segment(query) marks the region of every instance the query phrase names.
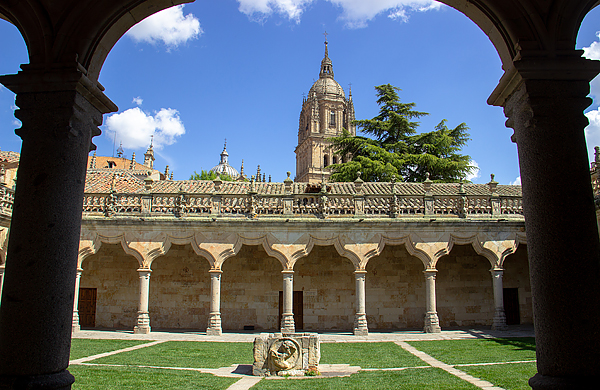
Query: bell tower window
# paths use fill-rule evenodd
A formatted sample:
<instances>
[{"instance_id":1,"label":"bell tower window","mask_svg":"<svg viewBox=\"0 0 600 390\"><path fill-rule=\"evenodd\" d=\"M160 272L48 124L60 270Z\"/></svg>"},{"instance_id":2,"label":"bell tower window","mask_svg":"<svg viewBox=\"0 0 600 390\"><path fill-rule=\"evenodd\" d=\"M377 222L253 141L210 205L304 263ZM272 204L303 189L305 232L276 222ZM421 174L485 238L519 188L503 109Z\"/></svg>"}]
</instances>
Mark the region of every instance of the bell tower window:
<instances>
[{"instance_id":1,"label":"bell tower window","mask_svg":"<svg viewBox=\"0 0 600 390\"><path fill-rule=\"evenodd\" d=\"M331 127L335 127L336 123L336 118L335 111L331 110L330 114L330 118L329 125Z\"/></svg>"}]
</instances>

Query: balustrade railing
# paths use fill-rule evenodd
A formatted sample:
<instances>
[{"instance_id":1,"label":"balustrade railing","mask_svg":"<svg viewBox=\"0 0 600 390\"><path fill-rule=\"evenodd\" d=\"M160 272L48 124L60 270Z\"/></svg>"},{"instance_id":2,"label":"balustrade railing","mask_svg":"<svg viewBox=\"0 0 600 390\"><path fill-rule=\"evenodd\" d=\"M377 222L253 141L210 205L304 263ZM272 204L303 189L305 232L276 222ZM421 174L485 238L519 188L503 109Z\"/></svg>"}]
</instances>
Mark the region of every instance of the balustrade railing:
<instances>
[{"instance_id":1,"label":"balustrade railing","mask_svg":"<svg viewBox=\"0 0 600 390\"><path fill-rule=\"evenodd\" d=\"M221 216L258 218L272 216L285 216L329 218L358 216L364 218L398 218L433 217L488 218L512 216L517 217L523 215L522 198L514 195L467 195L463 193L456 195L400 195L395 193L387 194L334 194L326 192L310 193L259 194L255 192L237 194L205 193L201 194L181 192L169 193L125 194L114 193L85 193L83 205L84 215L104 215L108 217L118 215L173 216L177 217L194 216ZM11 194L5 189L1 194L2 209L12 208Z\"/></svg>"}]
</instances>

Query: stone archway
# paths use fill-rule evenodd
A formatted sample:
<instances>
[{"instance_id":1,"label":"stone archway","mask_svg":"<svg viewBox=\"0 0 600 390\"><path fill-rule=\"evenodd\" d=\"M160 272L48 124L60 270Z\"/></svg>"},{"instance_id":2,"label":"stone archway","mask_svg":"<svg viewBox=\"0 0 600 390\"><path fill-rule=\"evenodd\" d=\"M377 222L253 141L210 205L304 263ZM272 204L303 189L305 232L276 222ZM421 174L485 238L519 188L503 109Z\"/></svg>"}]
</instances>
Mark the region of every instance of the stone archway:
<instances>
[{"instance_id":1,"label":"stone archway","mask_svg":"<svg viewBox=\"0 0 600 390\"><path fill-rule=\"evenodd\" d=\"M23 143L13 217L4 285L4 304L0 306L0 384L11 388L16 376L22 383L32 383L37 374L47 374L42 381L45 388L69 388L74 379L66 370L69 354L72 298L67 292L74 291L85 167L92 137L96 135L104 113L117 110L97 82L102 63L115 42L136 22L166 7L185 2L180 0L159 0L53 1L51 7L37 0L1 0L0 16L18 27L27 44L31 61L19 74L1 77L0 82L17 94L18 117L24 125L18 131ZM587 388L591 381L598 381L600 369L600 338L596 329L600 319L600 264L598 260L600 249L583 130L587 122L582 112L588 105L589 81L600 72L600 63L583 59L579 51L574 50L578 27L587 12L598 4L598 0L443 0L449 5L464 13L486 33L498 51L505 73L488 102L503 107L518 147L527 231L538 353L538 373L531 383L534 388ZM573 332L583 326L586 332Z\"/></svg>"}]
</instances>

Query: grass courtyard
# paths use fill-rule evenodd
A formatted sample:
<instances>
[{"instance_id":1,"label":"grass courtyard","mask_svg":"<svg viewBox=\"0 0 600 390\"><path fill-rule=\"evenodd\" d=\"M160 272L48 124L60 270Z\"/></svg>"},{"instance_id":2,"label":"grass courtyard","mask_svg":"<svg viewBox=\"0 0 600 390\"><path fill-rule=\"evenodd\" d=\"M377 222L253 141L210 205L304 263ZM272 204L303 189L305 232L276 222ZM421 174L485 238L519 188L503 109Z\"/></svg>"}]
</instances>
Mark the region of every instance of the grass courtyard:
<instances>
[{"instance_id":1,"label":"grass courtyard","mask_svg":"<svg viewBox=\"0 0 600 390\"><path fill-rule=\"evenodd\" d=\"M169 341L147 346L148 341L72 339L71 361L113 351L117 353L69 365L69 370L77 379L72 389L84 390L99 389L226 389L240 379L215 375L200 371L238 365L251 365L253 361L252 343L201 342ZM440 368L434 367L393 342L321 343L321 364L347 364L361 367L361 371L350 376L326 378L314 377L299 379L264 379L254 385L251 389L359 389L478 389L474 385ZM535 374L535 342L533 338L503 338L498 339L441 340L431 341L409 341L409 345L434 358L476 378L487 381L505 389L531 389L527 384L528 379Z\"/></svg>"}]
</instances>

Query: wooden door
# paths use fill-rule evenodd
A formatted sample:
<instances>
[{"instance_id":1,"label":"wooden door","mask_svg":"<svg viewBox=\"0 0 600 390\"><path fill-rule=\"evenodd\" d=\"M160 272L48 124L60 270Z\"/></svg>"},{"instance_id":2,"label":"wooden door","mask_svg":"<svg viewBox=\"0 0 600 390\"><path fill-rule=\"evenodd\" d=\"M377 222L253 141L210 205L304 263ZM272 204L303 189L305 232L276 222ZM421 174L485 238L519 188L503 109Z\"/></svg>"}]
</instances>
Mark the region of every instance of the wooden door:
<instances>
[{"instance_id":1,"label":"wooden door","mask_svg":"<svg viewBox=\"0 0 600 390\"><path fill-rule=\"evenodd\" d=\"M95 327L96 302L97 294L97 288L79 288L79 295L78 308L80 327Z\"/></svg>"},{"instance_id":2,"label":"wooden door","mask_svg":"<svg viewBox=\"0 0 600 390\"><path fill-rule=\"evenodd\" d=\"M518 294L518 288L504 288L503 290L504 310L505 308L506 324L508 325L515 325L520 324L520 312Z\"/></svg>"},{"instance_id":3,"label":"wooden door","mask_svg":"<svg viewBox=\"0 0 600 390\"><path fill-rule=\"evenodd\" d=\"M295 328L297 330L303 329L303 291L293 291L293 308ZM279 311L278 324L280 328L283 311L283 291L279 291Z\"/></svg>"}]
</instances>

